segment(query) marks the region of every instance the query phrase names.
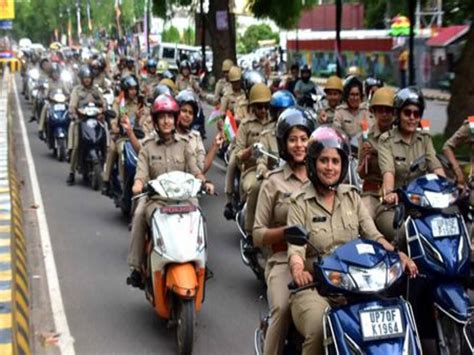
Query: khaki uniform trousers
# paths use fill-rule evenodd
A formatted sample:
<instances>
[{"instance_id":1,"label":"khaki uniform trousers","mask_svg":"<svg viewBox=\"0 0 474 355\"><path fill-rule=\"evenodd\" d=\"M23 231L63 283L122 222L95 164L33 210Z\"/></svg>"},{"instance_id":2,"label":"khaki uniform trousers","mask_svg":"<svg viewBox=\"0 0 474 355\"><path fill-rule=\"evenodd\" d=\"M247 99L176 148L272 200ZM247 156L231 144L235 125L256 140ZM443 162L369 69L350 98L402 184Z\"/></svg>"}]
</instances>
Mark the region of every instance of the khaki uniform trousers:
<instances>
[{"instance_id":1,"label":"khaki uniform trousers","mask_svg":"<svg viewBox=\"0 0 474 355\"><path fill-rule=\"evenodd\" d=\"M394 210L393 206L387 205L381 203L378 196L372 195L363 195L362 200L370 215L374 221L377 228L384 236L387 240L391 242L395 239L396 233L393 227ZM399 231L402 232L403 230Z\"/></svg>"},{"instance_id":2,"label":"khaki uniform trousers","mask_svg":"<svg viewBox=\"0 0 474 355\"><path fill-rule=\"evenodd\" d=\"M103 181L105 182L109 182L112 170L115 163L118 158L119 164L119 174L121 178L124 176L124 169L122 161L122 154L118 154L122 152L123 146L127 138L123 137L116 140L117 141L111 140L108 149L106 161L104 166Z\"/></svg>"},{"instance_id":3,"label":"khaki uniform trousers","mask_svg":"<svg viewBox=\"0 0 474 355\"><path fill-rule=\"evenodd\" d=\"M40 132L44 132L46 120L47 112L50 106L49 103L45 102L42 109L39 120L39 126L38 131Z\"/></svg>"},{"instance_id":4,"label":"khaki uniform trousers","mask_svg":"<svg viewBox=\"0 0 474 355\"><path fill-rule=\"evenodd\" d=\"M254 167L244 173L241 180L242 189L246 197L246 201L247 205L246 207L245 224L245 229L247 233L251 234L253 230L256 208L261 181L257 179L256 172L256 167Z\"/></svg>"},{"instance_id":5,"label":"khaki uniform trousers","mask_svg":"<svg viewBox=\"0 0 474 355\"><path fill-rule=\"evenodd\" d=\"M233 149L235 146L234 142L231 143L232 149L230 155L229 162L226 170L225 183L224 191L226 196L227 201L226 202L228 203L232 201L233 188L233 184L235 177L237 169L237 158L235 153L235 149Z\"/></svg>"},{"instance_id":6,"label":"khaki uniform trousers","mask_svg":"<svg viewBox=\"0 0 474 355\"><path fill-rule=\"evenodd\" d=\"M283 351L286 336L291 320L291 314L289 302L290 292L287 285L293 280L289 268L288 263L277 263L272 266L267 264L266 276L267 290L267 297L269 302L270 312L270 317L267 331L266 332L264 347L264 355L281 355Z\"/></svg>"},{"instance_id":7,"label":"khaki uniform trousers","mask_svg":"<svg viewBox=\"0 0 474 355\"><path fill-rule=\"evenodd\" d=\"M324 355L324 341L323 318L326 308L344 303L343 299L331 299L323 297L318 293L316 289L309 289L299 292L290 297L290 304L293 321L298 332L305 337L303 348L302 355Z\"/></svg>"}]
</instances>

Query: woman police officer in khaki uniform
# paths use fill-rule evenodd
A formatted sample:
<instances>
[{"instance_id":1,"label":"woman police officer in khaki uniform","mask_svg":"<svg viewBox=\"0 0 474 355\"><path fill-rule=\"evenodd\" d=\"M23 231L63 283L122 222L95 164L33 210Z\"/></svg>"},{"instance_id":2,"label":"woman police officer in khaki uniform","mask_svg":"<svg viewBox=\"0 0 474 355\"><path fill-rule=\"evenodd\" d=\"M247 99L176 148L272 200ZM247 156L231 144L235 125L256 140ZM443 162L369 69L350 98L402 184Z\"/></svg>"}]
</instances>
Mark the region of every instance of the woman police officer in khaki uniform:
<instances>
[{"instance_id":1,"label":"woman police officer in khaki uniform","mask_svg":"<svg viewBox=\"0 0 474 355\"><path fill-rule=\"evenodd\" d=\"M431 137L427 132L419 131L420 123L425 106L423 95L419 90L413 87L409 87L398 91L395 95L394 102L394 107L396 111L396 117L395 126L389 131L381 135L379 142L379 165L383 178L383 182L384 202L390 204L398 204L398 196L393 190L404 185L413 179L429 172L432 172L441 176L445 176L442 166L436 156ZM420 165L416 171L410 173L410 166L415 160L424 155L426 156L426 162Z\"/></svg>"},{"instance_id":2,"label":"woman police officer in khaki uniform","mask_svg":"<svg viewBox=\"0 0 474 355\"><path fill-rule=\"evenodd\" d=\"M358 157L359 164L358 169L359 176L364 180L362 191L362 200L366 207L370 215L375 222L377 227L389 240L393 238L394 234L393 227L393 218L384 218L389 216L383 212L383 207L381 199L382 183L382 175L379 168L378 153L379 145L378 141L381 135L392 128L393 120L393 111L394 91L386 86L382 88L377 89L371 98L370 105L370 109L375 118L375 122L368 132L367 137L361 137L359 146Z\"/></svg>"},{"instance_id":3,"label":"woman police officer in khaki uniform","mask_svg":"<svg viewBox=\"0 0 474 355\"><path fill-rule=\"evenodd\" d=\"M265 276L267 287L267 296L270 307L270 319L265 338L264 354L275 355L282 354L285 338L291 319L289 304L289 291L287 286L291 279L287 259L286 244L283 238L283 233L286 223L291 194L300 189L307 180L306 168L305 164L307 143L311 134L315 128L315 123L308 114L298 108L289 108L281 113L276 129L276 136L279 156L287 162L284 166L270 172L262 184L257 205L253 234L255 246L265 249L269 258L266 265Z\"/></svg>"},{"instance_id":4,"label":"woman police officer in khaki uniform","mask_svg":"<svg viewBox=\"0 0 474 355\"><path fill-rule=\"evenodd\" d=\"M213 193L214 188L212 183L208 182L203 174L197 166L195 155L186 137L178 138L175 132L176 121L179 113L179 108L176 102L170 95L160 95L154 101L151 112L156 134L144 143L139 155L134 184L132 190L134 195L141 193L146 183L164 173L174 171L185 171L190 173L205 182L204 185L208 193ZM143 287L141 270L144 262L144 248L147 223L154 209L159 205L159 201L151 198L139 200L132 220L132 237L129 250L128 262L132 272L126 282L135 287Z\"/></svg>"},{"instance_id":5,"label":"woman police officer in khaki uniform","mask_svg":"<svg viewBox=\"0 0 474 355\"><path fill-rule=\"evenodd\" d=\"M311 249L291 244L288 249L289 264L293 279L299 287L305 286L313 281L311 260L315 257L328 255L338 246L359 237L359 234L369 239L378 241L386 249L392 251L393 247L376 228L365 207L356 189L352 186L340 184L344 179L348 169L348 160L349 148L342 135L331 127L320 127L311 135L306 161L308 177L311 183L306 185L299 193L295 194L289 210L287 225L303 225L309 232L310 240L316 248L317 252ZM307 289L295 293L290 300L292 317L297 329L305 338L303 346L303 355L323 354L323 315L326 307L339 301L320 296L315 289ZM403 253L399 253L404 268L413 276L417 273L416 265Z\"/></svg>"}]
</instances>

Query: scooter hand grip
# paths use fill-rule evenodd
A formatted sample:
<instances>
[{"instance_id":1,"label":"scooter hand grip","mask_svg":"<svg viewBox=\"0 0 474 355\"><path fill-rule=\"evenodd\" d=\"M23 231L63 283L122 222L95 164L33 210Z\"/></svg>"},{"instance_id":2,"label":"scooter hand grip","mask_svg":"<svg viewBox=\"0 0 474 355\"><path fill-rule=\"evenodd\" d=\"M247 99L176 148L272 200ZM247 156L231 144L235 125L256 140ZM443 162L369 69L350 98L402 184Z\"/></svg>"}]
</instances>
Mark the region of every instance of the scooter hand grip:
<instances>
[{"instance_id":1,"label":"scooter hand grip","mask_svg":"<svg viewBox=\"0 0 474 355\"><path fill-rule=\"evenodd\" d=\"M289 290L295 290L299 288L299 286L293 281L292 281L287 285L289 286L287 286Z\"/></svg>"}]
</instances>

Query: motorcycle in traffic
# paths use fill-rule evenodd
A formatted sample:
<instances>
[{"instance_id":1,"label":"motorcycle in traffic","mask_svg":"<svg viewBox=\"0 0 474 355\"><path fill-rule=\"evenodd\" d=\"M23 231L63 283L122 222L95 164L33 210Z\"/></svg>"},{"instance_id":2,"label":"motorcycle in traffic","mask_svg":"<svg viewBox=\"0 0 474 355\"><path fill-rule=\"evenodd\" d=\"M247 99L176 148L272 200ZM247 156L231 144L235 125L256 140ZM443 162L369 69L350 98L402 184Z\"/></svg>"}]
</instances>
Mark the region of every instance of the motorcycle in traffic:
<instances>
[{"instance_id":1,"label":"motorcycle in traffic","mask_svg":"<svg viewBox=\"0 0 474 355\"><path fill-rule=\"evenodd\" d=\"M46 142L49 149L53 151L53 155L57 157L58 160L62 162L66 159L67 149L68 128L70 123L69 110L68 111L67 97L62 89L58 89L50 93L48 101L49 101L49 108L46 115Z\"/></svg>"}]
</instances>

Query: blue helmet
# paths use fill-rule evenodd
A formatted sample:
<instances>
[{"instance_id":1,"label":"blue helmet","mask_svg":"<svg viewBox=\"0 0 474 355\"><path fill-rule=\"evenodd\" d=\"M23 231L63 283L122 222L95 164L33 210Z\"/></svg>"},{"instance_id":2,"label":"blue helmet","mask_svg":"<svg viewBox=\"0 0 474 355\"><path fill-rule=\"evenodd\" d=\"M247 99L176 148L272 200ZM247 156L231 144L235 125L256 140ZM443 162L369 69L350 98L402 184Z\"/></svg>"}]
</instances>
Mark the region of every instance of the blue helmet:
<instances>
[{"instance_id":1,"label":"blue helmet","mask_svg":"<svg viewBox=\"0 0 474 355\"><path fill-rule=\"evenodd\" d=\"M290 107L296 106L296 100L292 93L286 90L279 90L274 93L271 98L270 105L270 114L275 121L283 110Z\"/></svg>"}]
</instances>

